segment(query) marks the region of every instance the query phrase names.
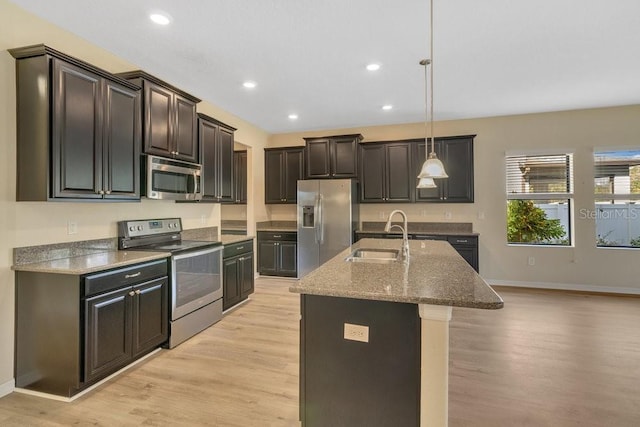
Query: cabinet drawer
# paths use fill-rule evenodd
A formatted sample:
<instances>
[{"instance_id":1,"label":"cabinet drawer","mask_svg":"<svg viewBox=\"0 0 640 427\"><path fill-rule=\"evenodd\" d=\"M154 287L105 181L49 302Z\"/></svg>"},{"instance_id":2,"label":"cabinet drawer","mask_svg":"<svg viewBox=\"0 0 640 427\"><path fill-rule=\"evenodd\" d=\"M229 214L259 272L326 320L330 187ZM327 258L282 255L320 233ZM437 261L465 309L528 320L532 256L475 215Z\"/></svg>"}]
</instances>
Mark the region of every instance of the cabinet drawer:
<instances>
[{"instance_id":1,"label":"cabinet drawer","mask_svg":"<svg viewBox=\"0 0 640 427\"><path fill-rule=\"evenodd\" d=\"M245 253L252 252L253 250L253 240L248 240L224 246L223 258L227 258L231 257Z\"/></svg>"},{"instance_id":2,"label":"cabinet drawer","mask_svg":"<svg viewBox=\"0 0 640 427\"><path fill-rule=\"evenodd\" d=\"M137 283L141 283L149 280L167 275L167 259L140 264L119 269L91 275L85 277L84 282L84 289L85 297L94 295Z\"/></svg>"},{"instance_id":3,"label":"cabinet drawer","mask_svg":"<svg viewBox=\"0 0 640 427\"><path fill-rule=\"evenodd\" d=\"M418 234L413 234L410 238L417 240L447 240L447 236L445 235L438 235Z\"/></svg>"},{"instance_id":4,"label":"cabinet drawer","mask_svg":"<svg viewBox=\"0 0 640 427\"><path fill-rule=\"evenodd\" d=\"M458 245L477 246L478 244L478 240L477 236L449 236L448 239L449 243L453 245Z\"/></svg>"},{"instance_id":5,"label":"cabinet drawer","mask_svg":"<svg viewBox=\"0 0 640 427\"><path fill-rule=\"evenodd\" d=\"M258 238L261 240L284 241L297 241L297 232L258 232Z\"/></svg>"}]
</instances>

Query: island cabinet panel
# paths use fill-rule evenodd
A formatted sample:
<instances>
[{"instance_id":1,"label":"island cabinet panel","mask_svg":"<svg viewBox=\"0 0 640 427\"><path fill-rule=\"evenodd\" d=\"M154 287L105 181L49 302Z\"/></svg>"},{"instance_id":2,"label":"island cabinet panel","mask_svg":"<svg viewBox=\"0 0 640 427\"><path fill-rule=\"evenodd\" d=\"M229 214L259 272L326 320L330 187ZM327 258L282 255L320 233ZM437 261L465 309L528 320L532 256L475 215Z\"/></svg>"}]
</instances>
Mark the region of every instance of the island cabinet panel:
<instances>
[{"instance_id":1,"label":"island cabinet panel","mask_svg":"<svg viewBox=\"0 0 640 427\"><path fill-rule=\"evenodd\" d=\"M306 179L339 178L358 178L358 143L364 138L359 134L353 135L343 135L326 137L310 138L305 138L306 145L305 154L305 161Z\"/></svg>"},{"instance_id":2,"label":"island cabinet panel","mask_svg":"<svg viewBox=\"0 0 640 427\"><path fill-rule=\"evenodd\" d=\"M304 427L335 426L401 426L405 427L420 426L420 397L421 325L417 305L391 302L311 295L301 295L300 352L300 418ZM362 341L345 338L345 325L356 325L369 328Z\"/></svg>"},{"instance_id":3,"label":"island cabinet panel","mask_svg":"<svg viewBox=\"0 0 640 427\"><path fill-rule=\"evenodd\" d=\"M442 162L449 177L445 179L435 179L437 188L429 189L416 189L415 198L416 202L464 203L474 203L474 168L473 145L474 135L467 136L436 138L434 142L434 151ZM415 175L417 176L425 159L425 144L418 141L414 166ZM431 152L431 143L427 149Z\"/></svg>"},{"instance_id":4,"label":"island cabinet panel","mask_svg":"<svg viewBox=\"0 0 640 427\"><path fill-rule=\"evenodd\" d=\"M117 74L122 77L133 82L143 88L143 149L144 153L198 163L199 159L196 105L201 100L141 70Z\"/></svg>"},{"instance_id":5,"label":"island cabinet panel","mask_svg":"<svg viewBox=\"0 0 640 427\"><path fill-rule=\"evenodd\" d=\"M287 148L265 149L265 204L295 204L297 201L297 181L304 178L304 161L303 159L304 147L291 147Z\"/></svg>"},{"instance_id":6,"label":"island cabinet panel","mask_svg":"<svg viewBox=\"0 0 640 427\"><path fill-rule=\"evenodd\" d=\"M17 183L16 200L22 201L71 200L85 199L98 200L112 199L136 201L140 199L139 162L141 134L141 101L139 87L93 66L42 45L10 50L16 59L17 89Z\"/></svg>"},{"instance_id":7,"label":"island cabinet panel","mask_svg":"<svg viewBox=\"0 0 640 427\"><path fill-rule=\"evenodd\" d=\"M198 138L200 149L200 162L202 163L203 201L216 202L234 202L233 186L234 162L234 154L233 150L235 129L204 114L198 114Z\"/></svg>"},{"instance_id":8,"label":"island cabinet panel","mask_svg":"<svg viewBox=\"0 0 640 427\"><path fill-rule=\"evenodd\" d=\"M412 202L415 184L411 166L411 159L413 151L413 145L409 142L390 142L388 143L372 143L360 144L361 181L360 192L360 202L385 203Z\"/></svg>"}]
</instances>

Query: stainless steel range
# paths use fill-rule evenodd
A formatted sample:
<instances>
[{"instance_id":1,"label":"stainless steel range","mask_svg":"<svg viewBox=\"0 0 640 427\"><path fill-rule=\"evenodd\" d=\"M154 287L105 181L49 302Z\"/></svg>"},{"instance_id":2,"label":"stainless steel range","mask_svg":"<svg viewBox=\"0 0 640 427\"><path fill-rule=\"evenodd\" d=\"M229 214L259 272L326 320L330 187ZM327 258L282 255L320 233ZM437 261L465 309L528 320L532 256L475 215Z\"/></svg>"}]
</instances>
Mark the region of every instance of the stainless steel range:
<instances>
[{"instance_id":1,"label":"stainless steel range","mask_svg":"<svg viewBox=\"0 0 640 427\"><path fill-rule=\"evenodd\" d=\"M222 252L223 248L220 242L181 240L182 225L180 218L168 218L164 219L136 220L118 222L119 250L163 251L171 253L170 264L171 285L170 290L171 307L169 348L172 348L218 321L222 316Z\"/></svg>"}]
</instances>

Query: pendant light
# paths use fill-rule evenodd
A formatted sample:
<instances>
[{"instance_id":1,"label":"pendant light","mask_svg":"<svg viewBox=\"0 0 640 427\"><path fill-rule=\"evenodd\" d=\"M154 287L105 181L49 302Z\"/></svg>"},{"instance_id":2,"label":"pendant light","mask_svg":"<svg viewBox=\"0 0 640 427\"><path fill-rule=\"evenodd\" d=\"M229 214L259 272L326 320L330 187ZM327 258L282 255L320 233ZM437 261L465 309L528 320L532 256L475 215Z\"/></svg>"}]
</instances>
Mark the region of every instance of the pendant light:
<instances>
[{"instance_id":1,"label":"pendant light","mask_svg":"<svg viewBox=\"0 0 640 427\"><path fill-rule=\"evenodd\" d=\"M416 188L436 188L434 179L448 178L443 164L437 157L434 148L434 136L433 127L434 129L433 114L434 110L433 105L433 0L430 0L430 53L431 59L424 59L419 62L425 69L425 151L427 154L428 144L427 132L431 140L431 151L429 152L418 176L420 180ZM431 72L429 75L427 67L431 64ZM430 86L431 93L431 97L429 100L429 90L428 86Z\"/></svg>"}]
</instances>

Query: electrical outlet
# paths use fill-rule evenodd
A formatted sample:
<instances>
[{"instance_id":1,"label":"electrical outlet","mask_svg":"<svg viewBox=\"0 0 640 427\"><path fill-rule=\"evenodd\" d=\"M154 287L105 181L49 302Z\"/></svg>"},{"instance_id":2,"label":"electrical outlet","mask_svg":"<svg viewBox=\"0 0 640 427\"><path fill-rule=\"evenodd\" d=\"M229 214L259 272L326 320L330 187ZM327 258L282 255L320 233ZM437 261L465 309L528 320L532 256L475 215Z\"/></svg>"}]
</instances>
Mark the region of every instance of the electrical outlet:
<instances>
[{"instance_id":1,"label":"electrical outlet","mask_svg":"<svg viewBox=\"0 0 640 427\"><path fill-rule=\"evenodd\" d=\"M206 217L203 213L203 215L201 215L201 224L204 225L206 224Z\"/></svg>"},{"instance_id":2,"label":"electrical outlet","mask_svg":"<svg viewBox=\"0 0 640 427\"><path fill-rule=\"evenodd\" d=\"M485 218L485 213L483 211L479 211L481 212L478 212L478 219L480 220L484 220Z\"/></svg>"},{"instance_id":3,"label":"electrical outlet","mask_svg":"<svg viewBox=\"0 0 640 427\"><path fill-rule=\"evenodd\" d=\"M426 217L428 214L427 210L426 209L422 209L424 210L421 210L421 215L422 217Z\"/></svg>"},{"instance_id":4,"label":"electrical outlet","mask_svg":"<svg viewBox=\"0 0 640 427\"><path fill-rule=\"evenodd\" d=\"M531 256L529 256L528 259L528 265L530 266L534 266L535 264L535 257Z\"/></svg>"},{"instance_id":5,"label":"electrical outlet","mask_svg":"<svg viewBox=\"0 0 640 427\"><path fill-rule=\"evenodd\" d=\"M346 323L344 323L344 339L347 340L357 341L366 343L369 342L369 327L367 326L358 325Z\"/></svg>"},{"instance_id":6,"label":"electrical outlet","mask_svg":"<svg viewBox=\"0 0 640 427\"><path fill-rule=\"evenodd\" d=\"M76 234L77 234L77 222L73 221L68 221L67 227L68 226L67 230L69 235Z\"/></svg>"},{"instance_id":7,"label":"electrical outlet","mask_svg":"<svg viewBox=\"0 0 640 427\"><path fill-rule=\"evenodd\" d=\"M380 211L379 214L379 219L384 220L386 219L386 213L384 211Z\"/></svg>"},{"instance_id":8,"label":"electrical outlet","mask_svg":"<svg viewBox=\"0 0 640 427\"><path fill-rule=\"evenodd\" d=\"M452 219L452 213L448 211L446 212L445 213L445 219L449 220Z\"/></svg>"}]
</instances>

